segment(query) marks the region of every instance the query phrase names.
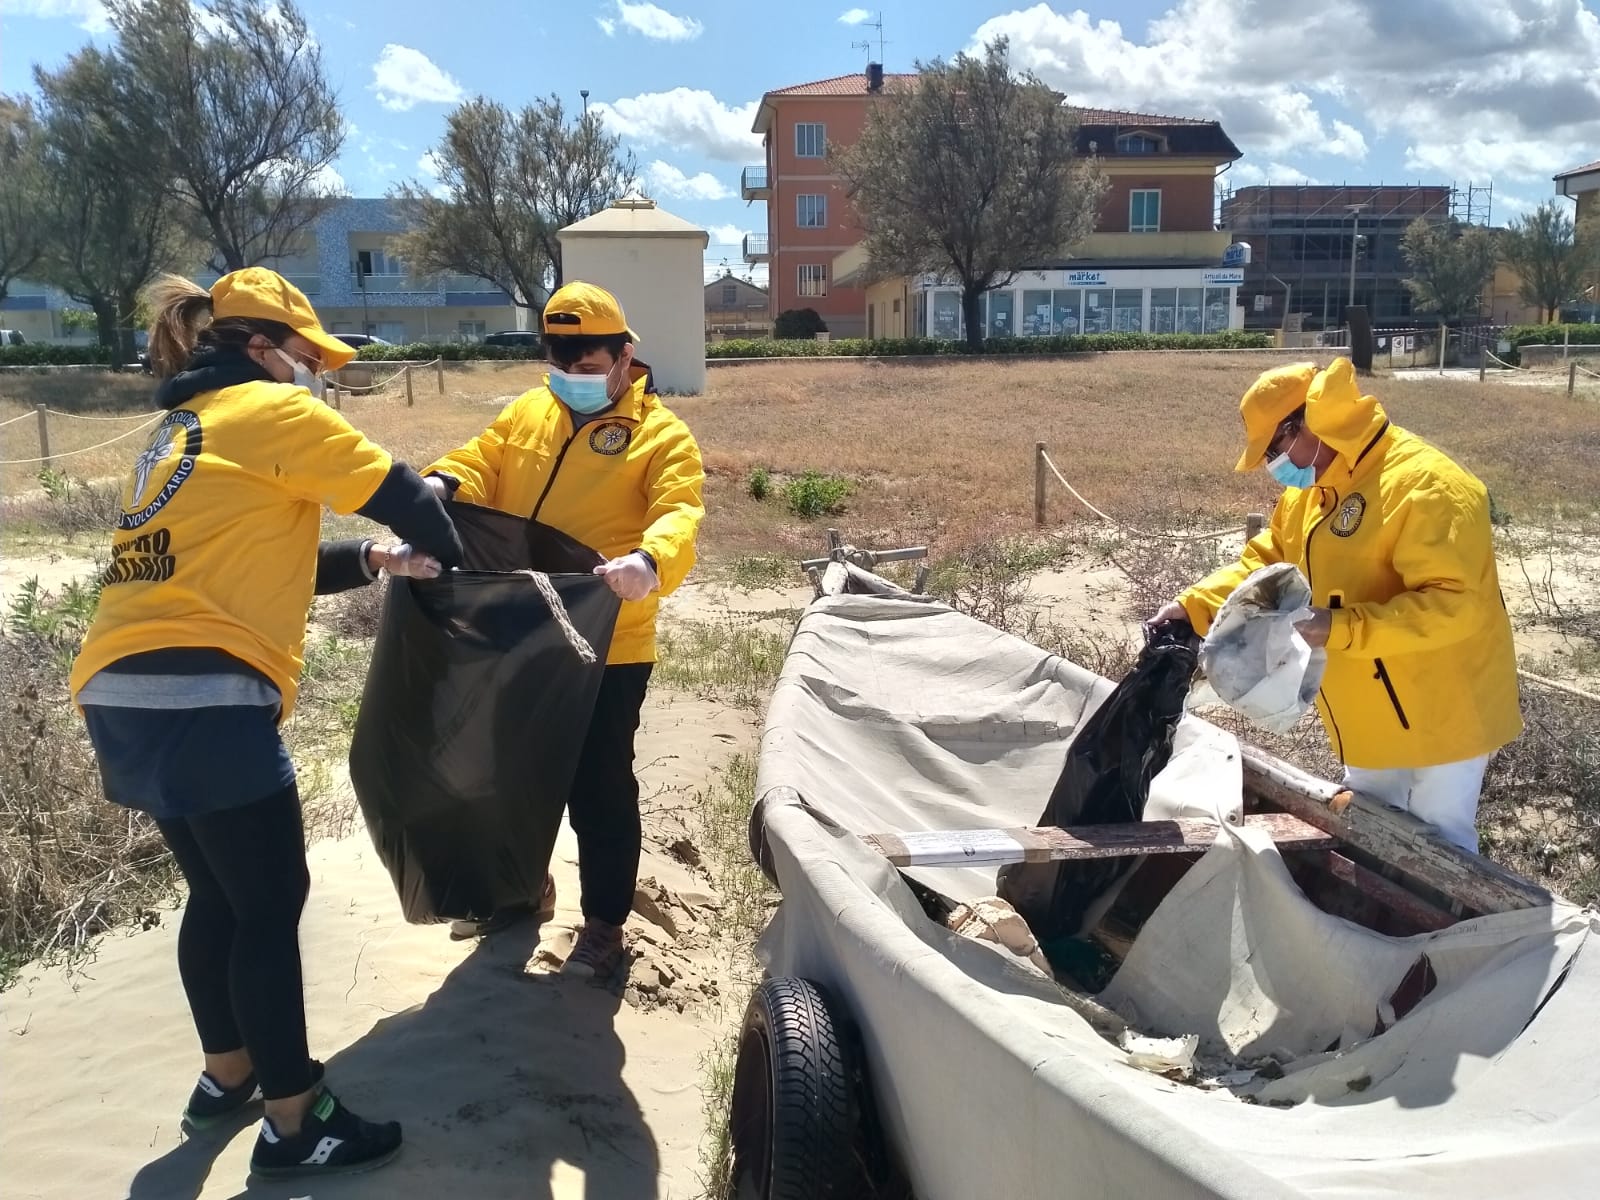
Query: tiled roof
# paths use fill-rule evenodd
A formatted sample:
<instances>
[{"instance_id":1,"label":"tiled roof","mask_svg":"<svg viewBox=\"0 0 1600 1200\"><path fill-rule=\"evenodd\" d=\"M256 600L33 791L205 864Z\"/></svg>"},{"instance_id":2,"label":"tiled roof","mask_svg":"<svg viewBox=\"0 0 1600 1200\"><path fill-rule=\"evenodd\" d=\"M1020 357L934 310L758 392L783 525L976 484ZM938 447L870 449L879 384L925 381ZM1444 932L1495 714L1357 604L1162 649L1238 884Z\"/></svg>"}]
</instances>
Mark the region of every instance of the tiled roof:
<instances>
[{"instance_id":1,"label":"tiled roof","mask_svg":"<svg viewBox=\"0 0 1600 1200\"><path fill-rule=\"evenodd\" d=\"M1596 161L1562 172L1553 177L1556 179L1561 179L1592 172L1600 171L1600 159Z\"/></svg>"},{"instance_id":2,"label":"tiled roof","mask_svg":"<svg viewBox=\"0 0 1600 1200\"><path fill-rule=\"evenodd\" d=\"M1069 106L1081 125L1136 125L1150 127L1173 126L1206 126L1216 123L1210 120L1105 109Z\"/></svg>"},{"instance_id":3,"label":"tiled roof","mask_svg":"<svg viewBox=\"0 0 1600 1200\"><path fill-rule=\"evenodd\" d=\"M859 72L769 91L767 96L852 96L867 92L867 79L865 74ZM885 87L903 86L904 82L915 80L918 76L914 73L885 73Z\"/></svg>"}]
</instances>

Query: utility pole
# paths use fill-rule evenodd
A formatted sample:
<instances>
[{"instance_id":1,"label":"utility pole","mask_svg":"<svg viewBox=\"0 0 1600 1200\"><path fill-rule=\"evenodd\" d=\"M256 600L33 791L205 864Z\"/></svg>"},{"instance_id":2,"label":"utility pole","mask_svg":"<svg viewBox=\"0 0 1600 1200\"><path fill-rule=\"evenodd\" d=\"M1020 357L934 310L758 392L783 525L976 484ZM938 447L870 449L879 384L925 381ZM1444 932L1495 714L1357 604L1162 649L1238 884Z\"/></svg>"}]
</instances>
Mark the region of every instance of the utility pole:
<instances>
[{"instance_id":1,"label":"utility pole","mask_svg":"<svg viewBox=\"0 0 1600 1200\"><path fill-rule=\"evenodd\" d=\"M1354 306L1355 302L1356 268L1359 243L1359 214L1366 206L1365 202L1346 205L1352 216L1351 262L1348 306Z\"/></svg>"}]
</instances>

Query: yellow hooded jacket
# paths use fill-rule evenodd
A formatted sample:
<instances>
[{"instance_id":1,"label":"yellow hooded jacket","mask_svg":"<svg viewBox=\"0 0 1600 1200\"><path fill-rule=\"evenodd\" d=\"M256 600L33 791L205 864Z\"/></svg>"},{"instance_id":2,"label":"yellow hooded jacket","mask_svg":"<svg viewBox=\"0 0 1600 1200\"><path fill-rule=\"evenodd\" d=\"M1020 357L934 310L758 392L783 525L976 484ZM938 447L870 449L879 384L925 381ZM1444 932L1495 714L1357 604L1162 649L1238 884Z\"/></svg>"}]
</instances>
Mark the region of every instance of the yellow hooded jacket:
<instances>
[{"instance_id":1,"label":"yellow hooded jacket","mask_svg":"<svg viewBox=\"0 0 1600 1200\"><path fill-rule=\"evenodd\" d=\"M1370 769L1418 768L1477 758L1512 742L1522 730L1511 627L1498 581L1486 490L1481 482L1427 442L1391 424L1377 399L1360 394L1350 362L1343 358L1315 377L1307 394L1305 426L1338 455L1311 488L1287 488L1274 509L1270 527L1247 545L1239 562L1216 572L1178 597L1197 631L1204 634L1225 598L1254 570L1279 561L1295 562L1310 581L1316 606L1333 608L1327 667L1317 705L1334 750L1347 765Z\"/></svg>"},{"instance_id":2,"label":"yellow hooded jacket","mask_svg":"<svg viewBox=\"0 0 1600 1200\"><path fill-rule=\"evenodd\" d=\"M695 538L704 513L702 495L704 476L700 451L686 424L646 388L647 368L634 365L631 386L613 408L575 428L570 411L543 385L512 401L488 429L423 472L451 477L459 483L455 499L537 519L574 537L610 559L641 549L654 558L661 589L641 601L623 603L607 659L613 665L656 661L655 623L660 597L680 586L695 562Z\"/></svg>"}]
</instances>

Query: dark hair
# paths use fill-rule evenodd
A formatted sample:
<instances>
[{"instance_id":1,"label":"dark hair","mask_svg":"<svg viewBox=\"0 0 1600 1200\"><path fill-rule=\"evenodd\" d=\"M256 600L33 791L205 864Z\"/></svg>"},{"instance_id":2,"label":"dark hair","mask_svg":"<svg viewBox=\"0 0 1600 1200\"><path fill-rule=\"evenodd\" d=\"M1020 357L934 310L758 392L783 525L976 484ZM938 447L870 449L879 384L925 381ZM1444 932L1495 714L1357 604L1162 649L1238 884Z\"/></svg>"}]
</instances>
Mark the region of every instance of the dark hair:
<instances>
[{"instance_id":1,"label":"dark hair","mask_svg":"<svg viewBox=\"0 0 1600 1200\"><path fill-rule=\"evenodd\" d=\"M243 349L259 334L280 347L294 332L288 325L271 320L239 318L212 319L212 301L209 293L188 279L173 275L163 275L146 290L146 299L152 311L152 324L149 333L149 356L153 373L165 379L184 370L197 348L207 347Z\"/></svg>"},{"instance_id":2,"label":"dark hair","mask_svg":"<svg viewBox=\"0 0 1600 1200\"><path fill-rule=\"evenodd\" d=\"M631 344L632 339L628 334L606 335L554 335L545 333L543 340L547 358L563 369L568 368L594 351L601 350L608 351L614 360L620 358L624 346Z\"/></svg>"}]
</instances>

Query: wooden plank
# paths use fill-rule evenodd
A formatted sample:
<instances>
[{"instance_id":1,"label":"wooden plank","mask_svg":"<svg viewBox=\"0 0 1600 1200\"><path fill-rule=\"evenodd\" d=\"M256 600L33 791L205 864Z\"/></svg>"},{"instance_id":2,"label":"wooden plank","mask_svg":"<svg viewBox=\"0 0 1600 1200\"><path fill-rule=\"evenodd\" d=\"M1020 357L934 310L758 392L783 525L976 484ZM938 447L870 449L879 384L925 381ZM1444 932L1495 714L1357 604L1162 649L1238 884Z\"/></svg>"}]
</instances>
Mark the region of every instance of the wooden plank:
<instances>
[{"instance_id":1,"label":"wooden plank","mask_svg":"<svg viewBox=\"0 0 1600 1200\"><path fill-rule=\"evenodd\" d=\"M1336 852L1328 852L1324 864L1329 876L1346 884L1412 923L1421 931L1432 931L1446 928L1456 923L1457 918L1425 901L1393 882Z\"/></svg>"},{"instance_id":2,"label":"wooden plank","mask_svg":"<svg viewBox=\"0 0 1600 1200\"><path fill-rule=\"evenodd\" d=\"M1143 855L1203 852L1213 845L1221 828L1211 820L1180 820L1062 828L979 829L863 835L861 839L897 867L1000 865L1011 863L1134 857ZM1338 844L1336 839L1285 812L1247 815L1245 827L1267 832L1284 849L1326 849Z\"/></svg>"},{"instance_id":3,"label":"wooden plank","mask_svg":"<svg viewBox=\"0 0 1600 1200\"><path fill-rule=\"evenodd\" d=\"M1340 840L1476 912L1485 913L1550 905L1552 894L1535 883L1441 839L1423 822L1357 793L1339 810L1338 801L1347 793L1337 785L1318 779L1248 745L1242 747L1246 790Z\"/></svg>"}]
</instances>

